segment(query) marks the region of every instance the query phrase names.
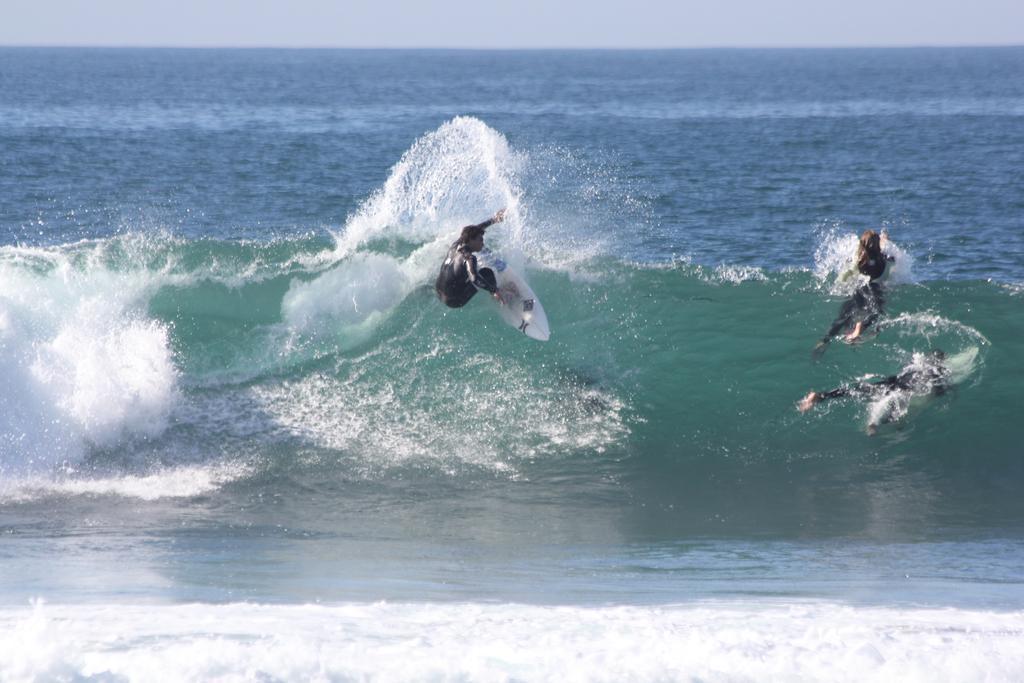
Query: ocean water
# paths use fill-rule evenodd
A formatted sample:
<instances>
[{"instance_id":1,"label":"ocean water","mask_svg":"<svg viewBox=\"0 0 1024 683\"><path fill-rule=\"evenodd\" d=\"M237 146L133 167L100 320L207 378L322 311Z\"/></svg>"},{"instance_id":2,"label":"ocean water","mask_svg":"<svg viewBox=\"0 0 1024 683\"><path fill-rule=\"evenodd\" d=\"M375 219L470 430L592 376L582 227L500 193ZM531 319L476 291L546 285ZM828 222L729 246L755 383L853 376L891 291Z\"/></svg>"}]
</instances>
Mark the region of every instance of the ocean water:
<instances>
[{"instance_id":1,"label":"ocean water","mask_svg":"<svg viewBox=\"0 0 1024 683\"><path fill-rule=\"evenodd\" d=\"M524 52L0 49L0 680L829 680L1010 681L1024 679L1024 114L1024 48L969 49ZM537 343L506 326L485 296L456 311L440 305L431 288L441 258L460 228L504 207L509 219L488 231L487 242L525 275L548 311L552 340ZM886 314L861 344L834 342L817 361L810 353L857 282L843 277L862 229L887 228L896 258L886 285ZM833 401L803 415L794 406L806 392L920 365L932 349L944 350L954 377L944 395Z\"/></svg>"}]
</instances>

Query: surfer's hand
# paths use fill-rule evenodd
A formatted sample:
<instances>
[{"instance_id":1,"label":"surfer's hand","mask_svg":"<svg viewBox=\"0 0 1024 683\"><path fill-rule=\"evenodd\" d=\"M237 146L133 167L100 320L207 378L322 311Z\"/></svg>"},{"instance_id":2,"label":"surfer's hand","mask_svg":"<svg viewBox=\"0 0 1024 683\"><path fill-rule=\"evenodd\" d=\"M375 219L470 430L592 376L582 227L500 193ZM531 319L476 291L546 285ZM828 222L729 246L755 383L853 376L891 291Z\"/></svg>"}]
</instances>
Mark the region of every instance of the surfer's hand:
<instances>
[{"instance_id":1,"label":"surfer's hand","mask_svg":"<svg viewBox=\"0 0 1024 683\"><path fill-rule=\"evenodd\" d=\"M819 400L819 395L814 391L810 391L802 400L797 403L797 409L802 413L809 411Z\"/></svg>"},{"instance_id":2,"label":"surfer's hand","mask_svg":"<svg viewBox=\"0 0 1024 683\"><path fill-rule=\"evenodd\" d=\"M497 223L503 221L505 216L506 211L505 207L497 211L493 218L493 222Z\"/></svg>"}]
</instances>

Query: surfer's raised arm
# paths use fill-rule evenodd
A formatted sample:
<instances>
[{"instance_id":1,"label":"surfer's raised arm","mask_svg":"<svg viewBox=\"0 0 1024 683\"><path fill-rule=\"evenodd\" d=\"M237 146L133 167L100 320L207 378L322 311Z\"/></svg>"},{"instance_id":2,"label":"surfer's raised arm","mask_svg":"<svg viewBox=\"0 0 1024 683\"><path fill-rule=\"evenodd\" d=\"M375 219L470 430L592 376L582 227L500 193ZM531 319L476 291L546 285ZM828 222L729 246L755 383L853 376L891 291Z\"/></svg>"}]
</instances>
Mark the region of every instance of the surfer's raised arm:
<instances>
[{"instance_id":1,"label":"surfer's raised arm","mask_svg":"<svg viewBox=\"0 0 1024 683\"><path fill-rule=\"evenodd\" d=\"M892 263L896 261L895 257L889 250L892 244L889 238L887 231L883 229L880 234L879 243L881 254L885 261Z\"/></svg>"},{"instance_id":2,"label":"surfer's raised arm","mask_svg":"<svg viewBox=\"0 0 1024 683\"><path fill-rule=\"evenodd\" d=\"M494 216L475 226L467 226L481 229L485 229L504 220L506 209L502 208L495 213Z\"/></svg>"}]
</instances>

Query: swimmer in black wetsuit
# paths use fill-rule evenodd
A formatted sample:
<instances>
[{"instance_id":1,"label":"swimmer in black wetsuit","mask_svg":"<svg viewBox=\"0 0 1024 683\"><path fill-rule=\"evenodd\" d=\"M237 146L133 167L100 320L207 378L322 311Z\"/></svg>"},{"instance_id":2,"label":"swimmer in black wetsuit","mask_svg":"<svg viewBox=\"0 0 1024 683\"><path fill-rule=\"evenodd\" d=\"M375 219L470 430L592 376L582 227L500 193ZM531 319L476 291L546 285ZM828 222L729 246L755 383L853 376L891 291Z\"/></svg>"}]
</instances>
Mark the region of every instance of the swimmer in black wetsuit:
<instances>
[{"instance_id":1,"label":"swimmer in black wetsuit","mask_svg":"<svg viewBox=\"0 0 1024 683\"><path fill-rule=\"evenodd\" d=\"M481 251L484 246L484 234L487 227L504 220L505 209L501 209L491 218L479 224L463 227L459 239L452 244L441 268L435 284L435 290L439 299L452 309L464 306L476 293L479 289L484 289L500 300L495 276L492 270L488 268L478 269L475 253Z\"/></svg>"},{"instance_id":2,"label":"swimmer in black wetsuit","mask_svg":"<svg viewBox=\"0 0 1024 683\"><path fill-rule=\"evenodd\" d=\"M893 256L883 253L882 244L888 242L888 236L884 231L880 234L873 230L866 230L861 236L858 250L857 269L860 274L868 277L869 281L859 287L849 299L843 303L837 316L826 334L818 343L814 351L815 357L821 356L830 341L839 336L843 330L852 328L845 336L846 341L853 342L884 313L884 289L879 281L885 273L887 264L895 260Z\"/></svg>"},{"instance_id":3,"label":"swimmer in black wetsuit","mask_svg":"<svg viewBox=\"0 0 1024 683\"><path fill-rule=\"evenodd\" d=\"M844 385L825 392L810 391L797 405L799 412L806 412L819 402L849 396L873 400L891 396L907 401L912 395L942 395L948 387L949 377L949 369L945 363L945 353L940 350L934 350L925 356L923 365L917 364L907 366L898 374L871 381L862 381L852 385ZM893 420L893 409L877 420L881 422L889 422ZM867 429L869 436L877 432L878 422L872 422Z\"/></svg>"}]
</instances>

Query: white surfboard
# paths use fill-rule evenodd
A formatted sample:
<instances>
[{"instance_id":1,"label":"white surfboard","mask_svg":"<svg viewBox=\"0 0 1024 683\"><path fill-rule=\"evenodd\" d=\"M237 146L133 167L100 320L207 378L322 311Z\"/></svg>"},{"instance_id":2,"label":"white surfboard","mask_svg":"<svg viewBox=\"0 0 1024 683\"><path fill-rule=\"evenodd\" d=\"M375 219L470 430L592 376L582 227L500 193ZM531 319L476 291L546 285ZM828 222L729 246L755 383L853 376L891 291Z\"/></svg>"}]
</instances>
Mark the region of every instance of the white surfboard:
<instances>
[{"instance_id":1,"label":"white surfboard","mask_svg":"<svg viewBox=\"0 0 1024 683\"><path fill-rule=\"evenodd\" d=\"M972 346L963 351L948 357L945 362L950 372L949 382L952 384L960 384L970 376L976 368L979 351L978 347Z\"/></svg>"},{"instance_id":2,"label":"white surfboard","mask_svg":"<svg viewBox=\"0 0 1024 683\"><path fill-rule=\"evenodd\" d=\"M500 315L506 323L522 332L528 337L541 341L547 341L550 336L548 321L542 304L525 280L494 252L486 250L477 253L478 265L482 268L489 268L495 273L497 285L502 302L500 306Z\"/></svg>"}]
</instances>

